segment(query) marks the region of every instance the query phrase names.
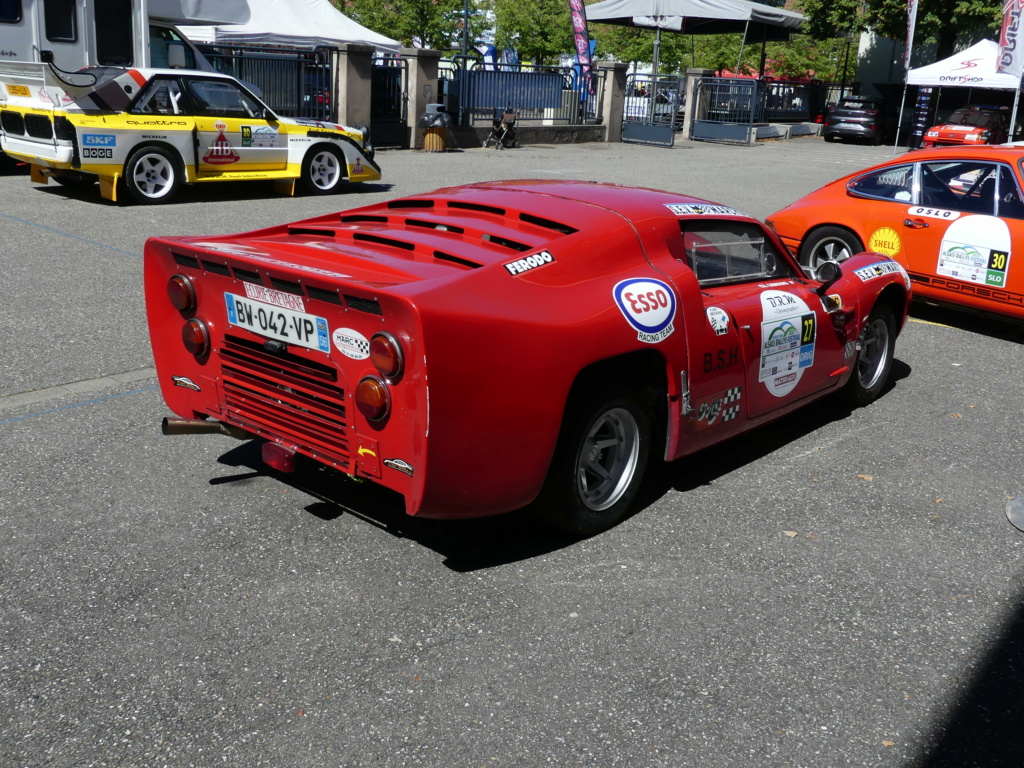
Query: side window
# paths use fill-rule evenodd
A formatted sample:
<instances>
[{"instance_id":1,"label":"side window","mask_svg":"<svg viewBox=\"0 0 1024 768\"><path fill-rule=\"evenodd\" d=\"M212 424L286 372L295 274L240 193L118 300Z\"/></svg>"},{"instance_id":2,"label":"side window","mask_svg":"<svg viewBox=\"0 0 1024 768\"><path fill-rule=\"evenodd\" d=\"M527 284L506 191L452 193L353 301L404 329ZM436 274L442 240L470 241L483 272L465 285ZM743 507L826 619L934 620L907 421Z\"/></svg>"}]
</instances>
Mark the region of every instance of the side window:
<instances>
[{"instance_id":1,"label":"side window","mask_svg":"<svg viewBox=\"0 0 1024 768\"><path fill-rule=\"evenodd\" d=\"M44 13L44 23L46 39L51 42L75 43L78 39L76 0L46 0L43 7Z\"/></svg>"},{"instance_id":2,"label":"side window","mask_svg":"<svg viewBox=\"0 0 1024 768\"><path fill-rule=\"evenodd\" d=\"M749 222L722 220L691 220L680 221L686 260L697 277L699 285L706 286L742 282L789 276L793 273L764 231L758 226Z\"/></svg>"},{"instance_id":3,"label":"side window","mask_svg":"<svg viewBox=\"0 0 1024 768\"><path fill-rule=\"evenodd\" d=\"M970 213L993 215L995 208L995 199L998 174L998 167L994 164L981 161L968 160L921 163L921 205Z\"/></svg>"},{"instance_id":4,"label":"side window","mask_svg":"<svg viewBox=\"0 0 1024 768\"><path fill-rule=\"evenodd\" d=\"M0 0L0 23L19 23L22 19L22 4L21 0Z\"/></svg>"},{"instance_id":5,"label":"side window","mask_svg":"<svg viewBox=\"0 0 1024 768\"><path fill-rule=\"evenodd\" d=\"M206 80L189 81L190 94L195 105L197 115L243 118L259 118L262 114L261 106L231 83Z\"/></svg>"},{"instance_id":6,"label":"side window","mask_svg":"<svg viewBox=\"0 0 1024 768\"><path fill-rule=\"evenodd\" d=\"M135 34L132 21L133 13L132 8L133 0L97 0L93 3L95 10L95 32L97 59L98 65L117 66L130 66L134 63L133 49Z\"/></svg>"},{"instance_id":7,"label":"side window","mask_svg":"<svg viewBox=\"0 0 1024 768\"><path fill-rule=\"evenodd\" d=\"M1001 217L1020 219L1024 219L1024 201L1012 170L1006 166L1000 166L1000 171L998 193L998 204L997 215Z\"/></svg>"},{"instance_id":8,"label":"side window","mask_svg":"<svg viewBox=\"0 0 1024 768\"><path fill-rule=\"evenodd\" d=\"M177 80L173 78L154 78L147 85L141 93L134 106L130 111L135 114L149 114L172 115L182 114L186 111L182 98L183 94Z\"/></svg>"},{"instance_id":9,"label":"side window","mask_svg":"<svg viewBox=\"0 0 1024 768\"><path fill-rule=\"evenodd\" d=\"M847 185L849 191L860 196L870 197L909 203L913 200L913 191L914 169L913 163L882 169L856 178Z\"/></svg>"}]
</instances>

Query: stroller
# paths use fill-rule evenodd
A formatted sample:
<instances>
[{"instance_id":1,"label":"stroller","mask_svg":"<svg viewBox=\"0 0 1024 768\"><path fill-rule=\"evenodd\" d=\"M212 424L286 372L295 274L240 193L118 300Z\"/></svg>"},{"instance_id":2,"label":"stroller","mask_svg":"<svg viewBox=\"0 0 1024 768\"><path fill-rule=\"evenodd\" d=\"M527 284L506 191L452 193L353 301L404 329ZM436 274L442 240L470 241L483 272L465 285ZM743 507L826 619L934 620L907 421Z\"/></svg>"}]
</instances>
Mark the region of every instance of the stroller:
<instances>
[{"instance_id":1,"label":"stroller","mask_svg":"<svg viewBox=\"0 0 1024 768\"><path fill-rule=\"evenodd\" d=\"M498 149L511 148L516 148L520 147L517 135L517 126L518 110L514 111L509 107L499 116L496 109L490 134L483 143L484 149L493 141Z\"/></svg>"}]
</instances>

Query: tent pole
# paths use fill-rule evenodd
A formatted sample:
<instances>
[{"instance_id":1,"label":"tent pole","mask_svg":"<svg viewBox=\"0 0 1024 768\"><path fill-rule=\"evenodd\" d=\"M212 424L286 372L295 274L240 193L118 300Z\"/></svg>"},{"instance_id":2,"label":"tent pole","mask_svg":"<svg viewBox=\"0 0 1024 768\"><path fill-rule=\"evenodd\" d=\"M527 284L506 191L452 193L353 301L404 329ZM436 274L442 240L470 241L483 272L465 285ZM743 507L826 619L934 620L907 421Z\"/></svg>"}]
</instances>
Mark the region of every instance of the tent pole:
<instances>
[{"instance_id":1,"label":"tent pole","mask_svg":"<svg viewBox=\"0 0 1024 768\"><path fill-rule=\"evenodd\" d=\"M1018 82L1018 86L1015 92L1015 97L1009 127L1009 134L1008 141L1010 142L1014 141L1015 128L1016 124L1016 119L1018 108L1018 104L1020 93L1020 86Z\"/></svg>"},{"instance_id":2,"label":"tent pole","mask_svg":"<svg viewBox=\"0 0 1024 768\"><path fill-rule=\"evenodd\" d=\"M897 122L896 136L894 142L894 156L899 145L899 135L902 124L907 88L907 83L905 82L903 94Z\"/></svg>"},{"instance_id":3,"label":"tent pole","mask_svg":"<svg viewBox=\"0 0 1024 768\"><path fill-rule=\"evenodd\" d=\"M749 17L746 22L738 58L736 69L736 76L740 76L740 69L744 47L747 34L749 27Z\"/></svg>"}]
</instances>

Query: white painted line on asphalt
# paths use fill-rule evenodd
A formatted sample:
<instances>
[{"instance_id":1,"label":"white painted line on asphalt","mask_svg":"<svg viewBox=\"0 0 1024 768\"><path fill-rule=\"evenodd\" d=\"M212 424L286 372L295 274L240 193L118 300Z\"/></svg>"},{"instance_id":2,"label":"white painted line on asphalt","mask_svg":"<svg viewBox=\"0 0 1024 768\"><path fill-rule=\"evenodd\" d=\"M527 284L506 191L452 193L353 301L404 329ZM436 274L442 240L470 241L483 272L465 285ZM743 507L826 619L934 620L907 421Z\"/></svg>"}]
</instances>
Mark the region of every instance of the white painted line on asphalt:
<instances>
[{"instance_id":1,"label":"white painted line on asphalt","mask_svg":"<svg viewBox=\"0 0 1024 768\"><path fill-rule=\"evenodd\" d=\"M130 383L152 379L156 377L155 367L141 369L30 391L0 397L0 412L7 411L33 404L45 402L60 397L93 393ZM0 422L2 424L28 417L21 417Z\"/></svg>"}]
</instances>

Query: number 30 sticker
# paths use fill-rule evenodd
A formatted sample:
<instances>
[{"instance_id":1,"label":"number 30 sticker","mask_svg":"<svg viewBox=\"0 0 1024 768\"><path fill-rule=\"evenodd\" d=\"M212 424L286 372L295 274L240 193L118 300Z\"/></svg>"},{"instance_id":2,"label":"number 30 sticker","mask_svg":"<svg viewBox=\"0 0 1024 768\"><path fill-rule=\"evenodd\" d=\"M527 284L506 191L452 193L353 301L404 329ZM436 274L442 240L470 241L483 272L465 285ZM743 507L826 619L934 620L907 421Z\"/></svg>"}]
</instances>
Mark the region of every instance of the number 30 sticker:
<instances>
[{"instance_id":1,"label":"number 30 sticker","mask_svg":"<svg viewBox=\"0 0 1024 768\"><path fill-rule=\"evenodd\" d=\"M673 322L676 309L676 299L673 291L669 285L659 280L644 278L634 278L619 282L613 289L613 296L621 312L632 327L638 331L638 341L652 344L662 341L674 332Z\"/></svg>"}]
</instances>

